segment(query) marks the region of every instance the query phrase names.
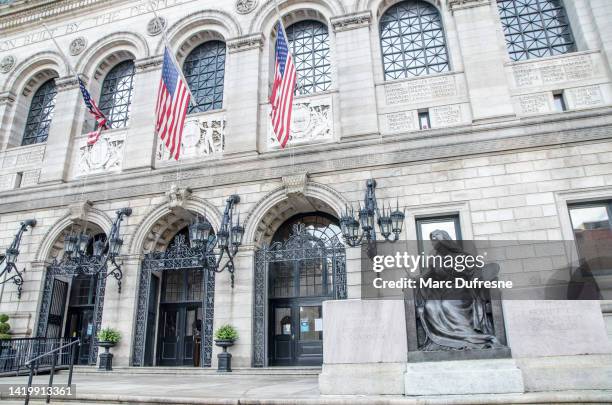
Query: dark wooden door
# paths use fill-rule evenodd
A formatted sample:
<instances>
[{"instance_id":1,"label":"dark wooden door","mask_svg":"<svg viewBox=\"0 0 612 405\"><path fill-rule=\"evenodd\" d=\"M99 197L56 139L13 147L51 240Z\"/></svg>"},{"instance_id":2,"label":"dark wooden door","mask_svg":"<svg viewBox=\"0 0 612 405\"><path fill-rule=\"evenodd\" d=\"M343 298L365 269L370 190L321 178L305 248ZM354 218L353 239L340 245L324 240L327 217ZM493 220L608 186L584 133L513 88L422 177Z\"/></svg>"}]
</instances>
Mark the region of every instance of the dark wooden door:
<instances>
[{"instance_id":1,"label":"dark wooden door","mask_svg":"<svg viewBox=\"0 0 612 405\"><path fill-rule=\"evenodd\" d=\"M159 355L159 364L163 366L176 366L181 364L181 346L179 342L181 338L181 307L173 305L164 305L160 310L160 328L159 347L158 351Z\"/></svg>"},{"instance_id":2,"label":"dark wooden door","mask_svg":"<svg viewBox=\"0 0 612 405\"><path fill-rule=\"evenodd\" d=\"M65 308L66 308L68 288L68 283L54 278L53 284L48 316L47 321L47 329L45 335L48 338L57 338L61 337Z\"/></svg>"}]
</instances>

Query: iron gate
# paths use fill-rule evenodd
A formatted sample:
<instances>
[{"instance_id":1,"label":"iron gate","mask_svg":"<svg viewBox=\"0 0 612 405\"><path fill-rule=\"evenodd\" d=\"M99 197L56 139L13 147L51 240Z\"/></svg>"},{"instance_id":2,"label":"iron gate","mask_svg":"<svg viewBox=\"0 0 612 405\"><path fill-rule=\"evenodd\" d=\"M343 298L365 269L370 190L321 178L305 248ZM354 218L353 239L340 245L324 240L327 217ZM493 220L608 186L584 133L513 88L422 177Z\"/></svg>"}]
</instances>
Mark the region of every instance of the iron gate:
<instances>
[{"instance_id":1,"label":"iron gate","mask_svg":"<svg viewBox=\"0 0 612 405\"><path fill-rule=\"evenodd\" d=\"M215 275L214 271L205 269L205 263L199 250L190 248L184 235L178 234L175 238L175 242L165 251L146 254L141 268L137 304L137 310L132 365L137 366L144 366L147 343L147 326L148 322L152 274L154 272L162 272L183 271L191 269L197 269L204 272L202 279L202 311L203 315L200 357L200 363L202 367L210 367L212 359Z\"/></svg>"},{"instance_id":2,"label":"iron gate","mask_svg":"<svg viewBox=\"0 0 612 405\"><path fill-rule=\"evenodd\" d=\"M267 312L269 287L268 286L268 271L270 263L289 262L318 259L330 260L332 265L333 290L333 299L347 299L346 262L345 247L341 240L341 236L330 227L319 229L305 226L304 224L298 223L293 226L291 236L284 242L277 242L264 246L255 253L254 294L253 325L253 367L264 367L268 365L267 352L267 337L268 325Z\"/></svg>"}]
</instances>

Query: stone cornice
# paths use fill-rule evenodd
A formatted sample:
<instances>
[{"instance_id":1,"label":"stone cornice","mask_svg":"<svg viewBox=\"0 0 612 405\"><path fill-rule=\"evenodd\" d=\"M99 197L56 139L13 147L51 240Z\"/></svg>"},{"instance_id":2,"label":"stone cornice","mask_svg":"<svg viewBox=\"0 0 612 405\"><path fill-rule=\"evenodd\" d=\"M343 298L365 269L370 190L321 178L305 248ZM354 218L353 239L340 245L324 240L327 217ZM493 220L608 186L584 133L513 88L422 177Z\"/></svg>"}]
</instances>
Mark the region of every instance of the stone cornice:
<instances>
[{"instance_id":1,"label":"stone cornice","mask_svg":"<svg viewBox=\"0 0 612 405\"><path fill-rule=\"evenodd\" d=\"M332 18L331 22L334 32L337 32L350 30L365 27L369 27L372 19L372 15L370 11L364 11L345 15Z\"/></svg>"},{"instance_id":2,"label":"stone cornice","mask_svg":"<svg viewBox=\"0 0 612 405\"><path fill-rule=\"evenodd\" d=\"M483 126L468 126L427 131L427 134L413 133L385 136L385 141L381 143L380 136L373 134L371 139L353 142L330 143L312 146L294 152L294 156L281 151L268 152L247 158L226 156L223 160L207 161L183 166L181 173L181 186L195 190L231 186L251 182L280 181L282 177L306 172L315 175L383 166L414 163L425 160L457 158L485 153L500 153L529 148L547 147L579 142L612 140L612 107L593 111L568 113L562 117L541 117L509 121ZM162 169L116 174L89 179L86 188L78 181L57 185L40 185L34 189L5 191L0 205L0 214L57 207L64 207L84 199L95 202L135 198L141 196L163 196L177 178L176 168L170 167ZM572 129L566 129L568 120L572 122Z\"/></svg>"},{"instance_id":3,"label":"stone cornice","mask_svg":"<svg viewBox=\"0 0 612 405\"><path fill-rule=\"evenodd\" d=\"M233 53L255 49L262 49L264 41L264 37L262 33L258 33L256 34L248 35L230 39L227 42L228 53Z\"/></svg>"},{"instance_id":4,"label":"stone cornice","mask_svg":"<svg viewBox=\"0 0 612 405\"><path fill-rule=\"evenodd\" d=\"M163 54L137 60L134 62L135 68L137 73L141 73L146 72L153 70L160 70L163 63Z\"/></svg>"},{"instance_id":5,"label":"stone cornice","mask_svg":"<svg viewBox=\"0 0 612 405\"><path fill-rule=\"evenodd\" d=\"M1 93L0 94L0 105L8 104L13 103L16 99L16 95L13 93L9 91Z\"/></svg>"},{"instance_id":6,"label":"stone cornice","mask_svg":"<svg viewBox=\"0 0 612 405\"><path fill-rule=\"evenodd\" d=\"M476 7L490 5L490 0L447 0L447 5L450 11L453 12L458 10Z\"/></svg>"},{"instance_id":7,"label":"stone cornice","mask_svg":"<svg viewBox=\"0 0 612 405\"><path fill-rule=\"evenodd\" d=\"M58 92L67 91L80 87L78 81L76 77L72 75L69 76L66 76L55 79L56 88ZM82 79L86 85L87 82L87 77L83 76Z\"/></svg>"}]
</instances>

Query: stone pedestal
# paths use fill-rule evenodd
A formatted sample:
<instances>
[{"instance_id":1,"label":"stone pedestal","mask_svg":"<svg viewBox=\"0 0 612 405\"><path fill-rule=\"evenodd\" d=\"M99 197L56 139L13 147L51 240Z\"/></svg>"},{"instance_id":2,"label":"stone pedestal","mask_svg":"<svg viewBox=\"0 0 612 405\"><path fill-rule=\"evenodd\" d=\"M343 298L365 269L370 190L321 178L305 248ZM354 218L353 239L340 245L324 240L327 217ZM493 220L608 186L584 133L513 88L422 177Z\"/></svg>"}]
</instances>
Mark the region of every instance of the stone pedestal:
<instances>
[{"instance_id":1,"label":"stone pedestal","mask_svg":"<svg viewBox=\"0 0 612 405\"><path fill-rule=\"evenodd\" d=\"M430 395L454 395L524 393L524 385L521 371L513 359L495 359L493 360L475 360L411 363L407 365L405 376L405 395L409 396Z\"/></svg>"}]
</instances>

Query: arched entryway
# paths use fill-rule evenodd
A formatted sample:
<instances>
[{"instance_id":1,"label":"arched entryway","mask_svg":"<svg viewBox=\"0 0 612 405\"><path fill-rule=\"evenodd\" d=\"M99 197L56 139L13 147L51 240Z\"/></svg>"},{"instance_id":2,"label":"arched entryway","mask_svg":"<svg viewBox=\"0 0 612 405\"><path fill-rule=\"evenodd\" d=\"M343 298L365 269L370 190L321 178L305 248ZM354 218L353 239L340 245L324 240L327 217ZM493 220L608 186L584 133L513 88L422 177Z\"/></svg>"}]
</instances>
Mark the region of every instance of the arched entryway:
<instances>
[{"instance_id":1,"label":"arched entryway","mask_svg":"<svg viewBox=\"0 0 612 405\"><path fill-rule=\"evenodd\" d=\"M316 212L292 216L277 229L270 244L266 244L256 252L254 297L254 342L253 367L274 366L294 366L321 365L323 358L323 317L322 302L329 299L345 299L347 295L346 288L345 249L342 240L337 218L323 212Z\"/></svg>"},{"instance_id":2,"label":"arched entryway","mask_svg":"<svg viewBox=\"0 0 612 405\"><path fill-rule=\"evenodd\" d=\"M214 272L205 270L200 252L189 246L188 229L186 225L176 233L169 243L167 250L147 253L143 260L139 283L133 365L138 366L177 366L210 367L212 356L212 343L215 281Z\"/></svg>"}]
</instances>

